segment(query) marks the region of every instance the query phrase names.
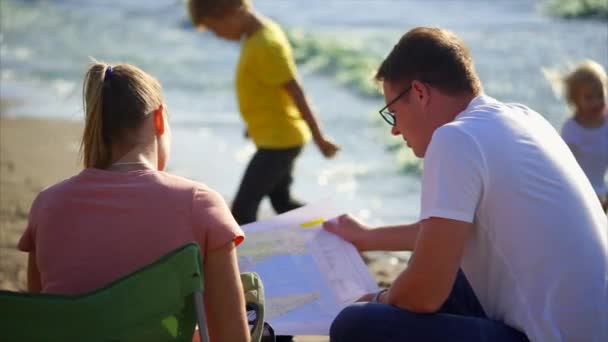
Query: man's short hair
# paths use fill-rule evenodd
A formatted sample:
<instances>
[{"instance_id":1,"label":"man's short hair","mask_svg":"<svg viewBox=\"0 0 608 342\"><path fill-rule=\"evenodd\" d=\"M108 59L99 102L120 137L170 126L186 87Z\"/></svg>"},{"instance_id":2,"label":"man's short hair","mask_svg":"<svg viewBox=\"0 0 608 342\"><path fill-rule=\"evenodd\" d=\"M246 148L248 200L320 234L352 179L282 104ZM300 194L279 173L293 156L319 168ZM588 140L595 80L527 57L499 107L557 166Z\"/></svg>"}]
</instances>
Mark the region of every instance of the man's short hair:
<instances>
[{"instance_id":1,"label":"man's short hair","mask_svg":"<svg viewBox=\"0 0 608 342\"><path fill-rule=\"evenodd\" d=\"M418 27L406 32L380 66L375 77L379 81L384 81L406 84L414 80L425 82L448 94L455 95L465 92L477 95L482 91L481 83L476 73L470 52L462 40L452 32L443 29L430 27Z\"/></svg>"},{"instance_id":2,"label":"man's short hair","mask_svg":"<svg viewBox=\"0 0 608 342\"><path fill-rule=\"evenodd\" d=\"M187 5L191 20L195 27L202 28L203 24L202 23L205 18L220 18L230 11L242 8L250 8L251 4L251 0L187 0Z\"/></svg>"}]
</instances>

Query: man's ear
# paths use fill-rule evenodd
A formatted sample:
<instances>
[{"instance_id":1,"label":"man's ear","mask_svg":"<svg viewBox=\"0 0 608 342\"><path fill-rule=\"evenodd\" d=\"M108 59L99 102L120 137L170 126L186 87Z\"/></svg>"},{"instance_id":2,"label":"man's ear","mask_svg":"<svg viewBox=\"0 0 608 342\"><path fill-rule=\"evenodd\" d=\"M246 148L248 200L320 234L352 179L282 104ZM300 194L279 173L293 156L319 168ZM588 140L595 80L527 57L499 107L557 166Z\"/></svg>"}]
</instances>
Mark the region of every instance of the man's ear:
<instances>
[{"instance_id":1,"label":"man's ear","mask_svg":"<svg viewBox=\"0 0 608 342\"><path fill-rule=\"evenodd\" d=\"M417 80L413 80L415 81L412 81L412 91L416 94L414 95L418 98L419 102L426 103L428 102L429 92L429 90L428 85L424 83Z\"/></svg>"},{"instance_id":2,"label":"man's ear","mask_svg":"<svg viewBox=\"0 0 608 342\"><path fill-rule=\"evenodd\" d=\"M164 133L164 125L163 110L163 106L161 105L160 104L159 108L154 111L154 120L156 135L161 137Z\"/></svg>"}]
</instances>

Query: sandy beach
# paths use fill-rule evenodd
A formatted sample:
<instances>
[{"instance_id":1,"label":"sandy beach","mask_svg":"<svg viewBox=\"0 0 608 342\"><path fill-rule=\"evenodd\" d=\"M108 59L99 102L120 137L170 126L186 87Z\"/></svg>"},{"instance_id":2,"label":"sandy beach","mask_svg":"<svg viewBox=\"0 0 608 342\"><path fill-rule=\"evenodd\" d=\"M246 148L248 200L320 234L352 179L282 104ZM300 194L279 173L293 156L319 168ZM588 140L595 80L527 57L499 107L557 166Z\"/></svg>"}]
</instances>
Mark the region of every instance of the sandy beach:
<instances>
[{"instance_id":1,"label":"sandy beach","mask_svg":"<svg viewBox=\"0 0 608 342\"><path fill-rule=\"evenodd\" d=\"M27 218L32 201L40 190L72 175L79 169L78 158L78 146L81 124L73 122L37 119L6 119L3 114L8 109L4 106L0 120L0 288L12 290L26 290L26 254L17 250L16 245L27 224Z\"/></svg>"},{"instance_id":2,"label":"sandy beach","mask_svg":"<svg viewBox=\"0 0 608 342\"><path fill-rule=\"evenodd\" d=\"M79 141L82 128L81 123L69 121L21 118L17 119L5 117L7 107L5 102L0 119L0 288L16 291L26 291L26 269L27 261L26 254L17 250L16 245L27 224L28 213L33 200L39 191L78 172L81 168L78 157ZM399 257L381 254L368 254L365 259L380 285L388 285L404 266L404 260ZM325 337L298 337L295 341L327 341Z\"/></svg>"}]
</instances>

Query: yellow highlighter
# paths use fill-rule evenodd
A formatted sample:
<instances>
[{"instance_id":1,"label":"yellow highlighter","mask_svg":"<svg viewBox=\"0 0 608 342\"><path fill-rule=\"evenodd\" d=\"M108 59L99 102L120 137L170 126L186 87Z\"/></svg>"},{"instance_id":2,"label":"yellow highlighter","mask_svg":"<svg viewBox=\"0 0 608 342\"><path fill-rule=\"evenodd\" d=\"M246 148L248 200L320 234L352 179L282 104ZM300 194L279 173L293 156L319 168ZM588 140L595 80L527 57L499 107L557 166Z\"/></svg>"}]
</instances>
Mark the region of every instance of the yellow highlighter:
<instances>
[{"instance_id":1,"label":"yellow highlighter","mask_svg":"<svg viewBox=\"0 0 608 342\"><path fill-rule=\"evenodd\" d=\"M301 228L306 229L317 226L323 223L326 220L323 218L318 218L301 224L300 225Z\"/></svg>"}]
</instances>

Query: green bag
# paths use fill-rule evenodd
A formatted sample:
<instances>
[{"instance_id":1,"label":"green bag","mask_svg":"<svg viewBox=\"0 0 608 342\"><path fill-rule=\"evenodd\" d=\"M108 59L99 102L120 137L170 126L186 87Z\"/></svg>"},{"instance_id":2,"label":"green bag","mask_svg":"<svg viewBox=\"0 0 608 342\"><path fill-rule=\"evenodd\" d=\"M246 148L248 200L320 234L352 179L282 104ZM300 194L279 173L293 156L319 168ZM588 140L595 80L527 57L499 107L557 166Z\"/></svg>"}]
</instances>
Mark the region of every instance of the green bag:
<instances>
[{"instance_id":1,"label":"green bag","mask_svg":"<svg viewBox=\"0 0 608 342\"><path fill-rule=\"evenodd\" d=\"M264 322L265 313L264 309L265 305L264 298L264 288L261 280L258 274L253 272L245 272L240 275L244 290L248 320L250 328L252 342L270 341L274 341L275 337L272 329L268 324Z\"/></svg>"}]
</instances>

